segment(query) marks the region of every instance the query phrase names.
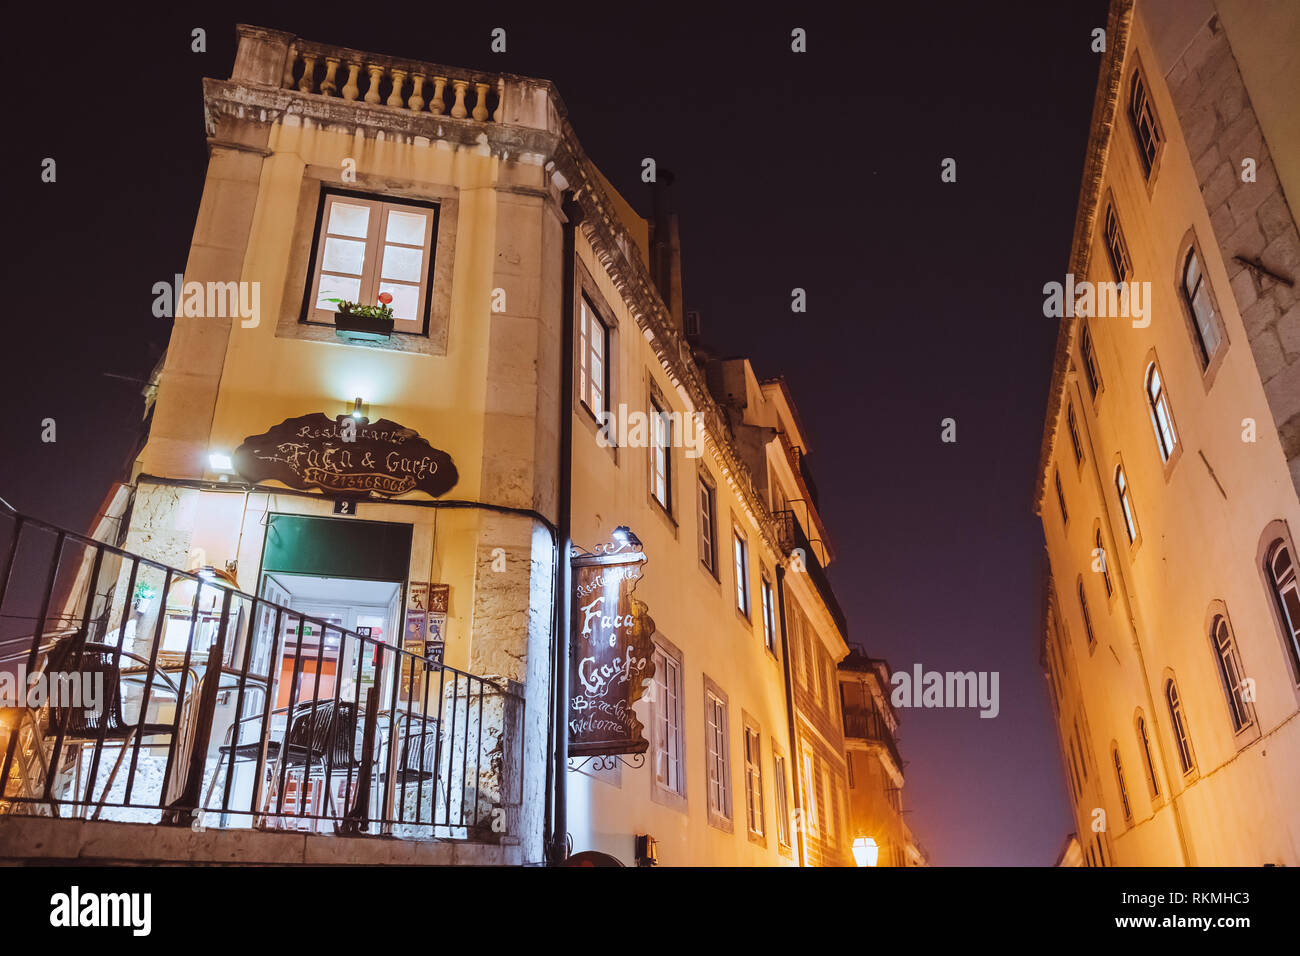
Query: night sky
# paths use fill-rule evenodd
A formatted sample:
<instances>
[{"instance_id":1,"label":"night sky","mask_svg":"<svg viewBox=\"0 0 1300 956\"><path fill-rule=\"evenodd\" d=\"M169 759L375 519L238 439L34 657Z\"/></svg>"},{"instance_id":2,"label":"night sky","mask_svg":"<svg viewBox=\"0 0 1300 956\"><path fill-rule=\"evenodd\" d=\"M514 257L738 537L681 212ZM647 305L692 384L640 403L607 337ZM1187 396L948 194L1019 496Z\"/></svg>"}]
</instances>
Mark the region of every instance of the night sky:
<instances>
[{"instance_id":1,"label":"night sky","mask_svg":"<svg viewBox=\"0 0 1300 956\"><path fill-rule=\"evenodd\" d=\"M733 4L725 14L655 3L559 4L441 3L153 5L91 15L46 2L6 13L11 39L23 41L7 86L4 373L7 413L0 420L0 495L26 513L83 530L130 452L143 406L139 386L168 340L170 322L152 317L153 284L183 270L206 167L200 77L229 77L238 21L289 30L310 39L416 59L548 78L557 85L588 155L644 215L650 211L640 163L647 156L676 173L686 308L702 312L706 342L720 355L749 355L760 378L786 376L810 437L810 461L838 557L830 572L856 640L896 669L1000 671L1001 715L989 721L972 710L901 710L908 821L937 865L1050 865L1072 826L1044 681L1037 667L1044 549L1032 499L1056 327L1042 316L1042 285L1065 272L1099 58L1090 48L1092 28L1105 25L1105 0L990 5L954 3L788 5L774 14ZM489 52L492 28L506 28L508 53ZM957 443L940 442L940 420L957 419ZM807 30L808 53L790 52L792 28ZM191 29L207 30L207 53L191 53ZM940 182L940 162L957 159L957 183ZM807 313L791 313L791 289L806 289ZM57 182L39 181L44 157L57 159ZM42 419L56 419L57 442L40 442Z\"/></svg>"}]
</instances>

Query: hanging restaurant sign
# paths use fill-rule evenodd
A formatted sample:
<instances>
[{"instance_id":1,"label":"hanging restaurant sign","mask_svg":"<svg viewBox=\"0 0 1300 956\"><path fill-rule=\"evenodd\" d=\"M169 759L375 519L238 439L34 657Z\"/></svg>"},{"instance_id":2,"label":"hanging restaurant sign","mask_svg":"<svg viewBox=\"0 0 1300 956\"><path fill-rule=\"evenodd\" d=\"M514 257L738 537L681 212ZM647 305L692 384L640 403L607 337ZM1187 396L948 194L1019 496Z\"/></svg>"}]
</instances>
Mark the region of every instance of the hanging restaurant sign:
<instances>
[{"instance_id":1,"label":"hanging restaurant sign","mask_svg":"<svg viewBox=\"0 0 1300 956\"><path fill-rule=\"evenodd\" d=\"M621 754L644 754L648 748L643 726L632 709L654 674L652 637L655 627L646 604L632 596L646 558L634 536L628 533L625 540L601 547L596 553L573 556L573 601L569 672L569 755L576 757Z\"/></svg>"},{"instance_id":2,"label":"hanging restaurant sign","mask_svg":"<svg viewBox=\"0 0 1300 956\"><path fill-rule=\"evenodd\" d=\"M363 496L371 492L383 496L395 496L418 490L437 497L457 484L459 474L450 456L422 439L415 431L385 418L373 423L344 416L331 419L321 412L287 419L260 435L247 437L235 452L234 467L250 483L272 478L296 489L319 488L328 492Z\"/></svg>"}]
</instances>

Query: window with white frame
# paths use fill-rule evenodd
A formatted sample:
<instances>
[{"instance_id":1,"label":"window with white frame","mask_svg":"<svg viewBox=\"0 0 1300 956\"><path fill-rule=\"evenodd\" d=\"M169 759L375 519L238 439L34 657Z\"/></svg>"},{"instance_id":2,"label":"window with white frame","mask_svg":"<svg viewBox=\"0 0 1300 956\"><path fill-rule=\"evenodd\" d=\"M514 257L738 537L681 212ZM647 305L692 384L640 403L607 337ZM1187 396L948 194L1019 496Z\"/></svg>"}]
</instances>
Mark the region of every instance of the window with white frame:
<instances>
[{"instance_id":1,"label":"window with white frame","mask_svg":"<svg viewBox=\"0 0 1300 956\"><path fill-rule=\"evenodd\" d=\"M1105 244L1117 282L1125 282L1133 269L1128 250L1113 203L1107 203L1104 224Z\"/></svg>"},{"instance_id":2,"label":"window with white frame","mask_svg":"<svg viewBox=\"0 0 1300 956\"><path fill-rule=\"evenodd\" d=\"M819 818L817 793L815 789L815 784L817 780L815 756L810 746L804 744L802 751L802 770L804 797L803 801L805 826L807 831L812 835L817 835L819 831Z\"/></svg>"},{"instance_id":3,"label":"window with white frame","mask_svg":"<svg viewBox=\"0 0 1300 956\"><path fill-rule=\"evenodd\" d=\"M1121 759L1117 745L1112 744L1112 758L1123 816L1126 821L1131 821L1133 816Z\"/></svg>"},{"instance_id":4,"label":"window with white frame","mask_svg":"<svg viewBox=\"0 0 1300 956\"><path fill-rule=\"evenodd\" d=\"M700 562L709 572L717 576L716 511L714 487L701 475L698 482L699 541L698 546Z\"/></svg>"},{"instance_id":5,"label":"window with white frame","mask_svg":"<svg viewBox=\"0 0 1300 956\"><path fill-rule=\"evenodd\" d=\"M1096 643L1096 639L1082 578L1080 577L1077 586L1077 590L1081 614L1083 621L1089 647L1094 647Z\"/></svg>"},{"instance_id":6,"label":"window with white frame","mask_svg":"<svg viewBox=\"0 0 1300 956\"><path fill-rule=\"evenodd\" d=\"M671 419L659 399L652 395L650 402L651 406L650 437L650 484L652 496L665 511L670 511L671 476L671 450L672 444Z\"/></svg>"},{"instance_id":7,"label":"window with white frame","mask_svg":"<svg viewBox=\"0 0 1300 956\"><path fill-rule=\"evenodd\" d=\"M1115 483L1124 520L1126 533L1130 544L1136 541L1138 531L1131 489L1122 465L1117 465L1115 472Z\"/></svg>"},{"instance_id":8,"label":"window with white frame","mask_svg":"<svg viewBox=\"0 0 1300 956\"><path fill-rule=\"evenodd\" d=\"M1074 457L1077 465L1082 463L1083 457L1083 451L1080 436L1078 430L1076 417L1072 400L1067 402L1067 426L1071 441Z\"/></svg>"},{"instance_id":9,"label":"window with white frame","mask_svg":"<svg viewBox=\"0 0 1300 956\"><path fill-rule=\"evenodd\" d=\"M1088 326L1086 322L1080 326L1080 348L1085 374L1091 396L1095 399L1102 388L1102 379L1092 337Z\"/></svg>"},{"instance_id":10,"label":"window with white frame","mask_svg":"<svg viewBox=\"0 0 1300 956\"><path fill-rule=\"evenodd\" d=\"M775 800L777 840L780 845L787 848L791 846L789 801L787 791L789 783L787 765L785 756L774 750L773 755Z\"/></svg>"},{"instance_id":11,"label":"window with white frame","mask_svg":"<svg viewBox=\"0 0 1300 956\"><path fill-rule=\"evenodd\" d=\"M1138 148L1139 156L1145 176L1149 179L1154 169L1162 140L1162 134L1151 103L1149 94L1140 70L1135 68L1131 77L1128 110Z\"/></svg>"},{"instance_id":12,"label":"window with white frame","mask_svg":"<svg viewBox=\"0 0 1300 956\"><path fill-rule=\"evenodd\" d=\"M762 777L761 735L758 729L747 723L744 729L744 748L746 792L747 826L750 833L761 837L765 832Z\"/></svg>"},{"instance_id":13,"label":"window with white frame","mask_svg":"<svg viewBox=\"0 0 1300 956\"><path fill-rule=\"evenodd\" d=\"M1195 246L1192 247L1185 259L1182 280L1182 288L1185 304L1193 319L1198 356L1203 369L1208 367L1217 354L1223 341L1222 325L1215 306L1211 291Z\"/></svg>"},{"instance_id":14,"label":"window with white frame","mask_svg":"<svg viewBox=\"0 0 1300 956\"><path fill-rule=\"evenodd\" d=\"M609 374L608 363L609 335L608 327L584 295L580 300L578 346L579 399L599 421L607 410Z\"/></svg>"},{"instance_id":15,"label":"window with white frame","mask_svg":"<svg viewBox=\"0 0 1300 956\"><path fill-rule=\"evenodd\" d=\"M1186 716L1175 681L1171 678L1166 680L1165 689L1165 697L1171 721L1171 726L1176 742L1180 768L1184 776L1192 773L1196 767Z\"/></svg>"},{"instance_id":16,"label":"window with white frame","mask_svg":"<svg viewBox=\"0 0 1300 956\"><path fill-rule=\"evenodd\" d=\"M1160 794L1159 784L1155 769L1148 728L1144 716L1138 715L1136 722L1136 727L1139 745L1149 790L1152 799L1158 798Z\"/></svg>"},{"instance_id":17,"label":"window with white frame","mask_svg":"<svg viewBox=\"0 0 1300 956\"><path fill-rule=\"evenodd\" d=\"M431 261L437 209L433 204L390 201L338 193L324 194L320 225L312 258L311 285L303 320L333 324L343 302L375 307L384 293L391 297L395 332L419 334L425 332L430 292Z\"/></svg>"},{"instance_id":18,"label":"window with white frame","mask_svg":"<svg viewBox=\"0 0 1300 956\"><path fill-rule=\"evenodd\" d=\"M748 557L747 538L737 529L733 529L733 566L736 582L736 607L747 619L750 615L750 596L748 590Z\"/></svg>"},{"instance_id":19,"label":"window with white frame","mask_svg":"<svg viewBox=\"0 0 1300 956\"><path fill-rule=\"evenodd\" d=\"M707 783L708 807L710 814L727 820L731 819L730 769L728 735L728 706L726 700L710 688L706 688L705 700L706 714L706 753L708 776Z\"/></svg>"},{"instance_id":20,"label":"window with white frame","mask_svg":"<svg viewBox=\"0 0 1300 956\"><path fill-rule=\"evenodd\" d=\"M1169 462L1177 446L1178 440L1174 426L1168 396L1156 363L1152 362L1148 367L1145 384L1145 388L1150 415L1162 461Z\"/></svg>"},{"instance_id":21,"label":"window with white frame","mask_svg":"<svg viewBox=\"0 0 1300 956\"><path fill-rule=\"evenodd\" d=\"M657 645L653 657L655 669L654 676L655 692L653 706L654 771L656 784L662 789L678 796L685 796L684 771L684 749L683 705L681 693L682 673L680 661Z\"/></svg>"},{"instance_id":22,"label":"window with white frame","mask_svg":"<svg viewBox=\"0 0 1300 956\"><path fill-rule=\"evenodd\" d=\"M1105 591L1108 598L1113 595L1113 584L1108 566L1106 552L1103 541L1101 530L1099 526L1095 531L1095 540L1094 558L1097 563L1097 567L1101 575Z\"/></svg>"},{"instance_id":23,"label":"window with white frame","mask_svg":"<svg viewBox=\"0 0 1300 956\"><path fill-rule=\"evenodd\" d=\"M763 630L765 647L775 653L776 643L776 614L773 588L768 577L764 575L761 582L761 593L763 620Z\"/></svg>"},{"instance_id":24,"label":"window with white frame","mask_svg":"<svg viewBox=\"0 0 1300 956\"><path fill-rule=\"evenodd\" d=\"M1254 713L1247 695L1243 670L1236 644L1226 617L1221 615L1215 617L1211 625L1211 637L1218 664L1220 675L1228 702L1234 733L1240 732L1254 724Z\"/></svg>"},{"instance_id":25,"label":"window with white frame","mask_svg":"<svg viewBox=\"0 0 1300 956\"><path fill-rule=\"evenodd\" d=\"M1297 568L1286 540L1280 538L1273 541L1268 547L1266 565L1268 579L1288 648L1298 671L1300 671L1300 586L1297 575Z\"/></svg>"}]
</instances>

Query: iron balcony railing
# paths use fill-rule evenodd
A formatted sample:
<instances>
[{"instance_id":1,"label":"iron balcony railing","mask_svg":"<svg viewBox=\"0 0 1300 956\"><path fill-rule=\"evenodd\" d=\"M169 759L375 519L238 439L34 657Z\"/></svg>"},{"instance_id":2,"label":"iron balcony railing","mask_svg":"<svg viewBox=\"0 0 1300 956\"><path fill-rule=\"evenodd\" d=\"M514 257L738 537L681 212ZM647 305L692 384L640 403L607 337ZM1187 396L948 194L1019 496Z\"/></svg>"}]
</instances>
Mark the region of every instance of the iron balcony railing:
<instances>
[{"instance_id":1,"label":"iron balcony railing","mask_svg":"<svg viewBox=\"0 0 1300 956\"><path fill-rule=\"evenodd\" d=\"M0 666L19 699L0 701L0 812L210 827L284 829L421 838L494 840L513 833L521 790L523 698L517 685L471 675L431 658L237 590L218 574L185 572L0 507Z\"/></svg>"},{"instance_id":2,"label":"iron balcony railing","mask_svg":"<svg viewBox=\"0 0 1300 956\"><path fill-rule=\"evenodd\" d=\"M889 753L896 767L901 771L903 764L893 733L885 720L877 711L857 708L845 708L843 712L845 737L864 740L884 746Z\"/></svg>"}]
</instances>

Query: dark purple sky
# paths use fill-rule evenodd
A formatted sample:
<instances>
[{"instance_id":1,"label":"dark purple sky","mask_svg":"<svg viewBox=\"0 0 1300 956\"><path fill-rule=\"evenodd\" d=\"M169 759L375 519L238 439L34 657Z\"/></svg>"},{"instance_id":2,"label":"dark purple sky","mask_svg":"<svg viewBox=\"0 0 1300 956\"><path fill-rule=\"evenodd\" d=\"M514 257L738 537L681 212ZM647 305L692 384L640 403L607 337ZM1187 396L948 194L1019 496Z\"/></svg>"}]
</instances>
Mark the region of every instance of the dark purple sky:
<instances>
[{"instance_id":1,"label":"dark purple sky","mask_svg":"<svg viewBox=\"0 0 1300 956\"><path fill-rule=\"evenodd\" d=\"M1041 315L1042 284L1064 273L1098 66L1089 31L1105 24L1105 1L989 5L949 3L787 5L778 16L734 4L726 14L700 14L705 5L605 3L578 17L575 5L436 4L422 17L411 4L155 4L98 20L51 3L27 5L9 21L34 70L10 89L6 229L6 333L0 365L7 384L0 494L21 510L80 529L86 525L130 447L142 405L136 384L104 374L144 378L168 338L168 322L151 317L152 284L183 270L205 168L200 77L230 75L236 22L252 22L351 47L452 64L546 77L557 83L587 152L632 203L649 212L639 172L645 156L676 172L687 308L701 310L707 340L724 354L749 354L760 377L786 375L811 437L812 465L839 559L831 570L855 639L899 669L1000 671L1001 715L991 721L957 710L902 711L908 819L938 865L1050 864L1072 825L1043 682L1037 668L1043 539L1030 507L1055 330ZM506 28L508 53L489 53L492 28ZM958 443L941 444L939 421L956 418ZM207 29L208 53L190 53L190 30ZM808 53L790 53L791 28L807 30ZM807 290L808 313L790 313L791 288ZM957 183L940 183L942 158L957 158ZM58 442L41 444L40 421L56 418ZM57 159L57 183L40 183L40 162Z\"/></svg>"}]
</instances>

